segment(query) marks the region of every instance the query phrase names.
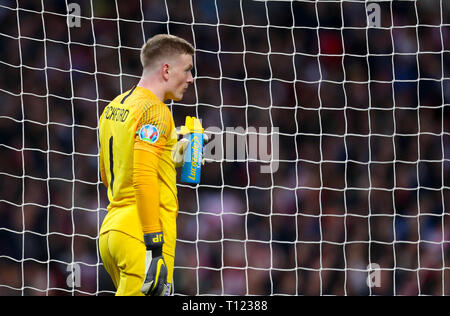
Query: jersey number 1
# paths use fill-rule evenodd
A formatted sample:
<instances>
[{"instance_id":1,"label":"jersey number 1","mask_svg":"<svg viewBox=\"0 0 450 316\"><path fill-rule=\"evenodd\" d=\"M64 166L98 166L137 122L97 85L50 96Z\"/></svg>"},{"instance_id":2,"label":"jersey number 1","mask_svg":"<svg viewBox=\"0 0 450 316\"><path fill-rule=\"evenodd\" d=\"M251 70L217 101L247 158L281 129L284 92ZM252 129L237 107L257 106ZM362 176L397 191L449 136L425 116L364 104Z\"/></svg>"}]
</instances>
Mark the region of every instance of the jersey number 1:
<instances>
[{"instance_id":1,"label":"jersey number 1","mask_svg":"<svg viewBox=\"0 0 450 316\"><path fill-rule=\"evenodd\" d=\"M110 184L111 194L113 195L114 176L114 168L113 149L113 136L111 136L109 140L109 144L110 166L111 179Z\"/></svg>"}]
</instances>

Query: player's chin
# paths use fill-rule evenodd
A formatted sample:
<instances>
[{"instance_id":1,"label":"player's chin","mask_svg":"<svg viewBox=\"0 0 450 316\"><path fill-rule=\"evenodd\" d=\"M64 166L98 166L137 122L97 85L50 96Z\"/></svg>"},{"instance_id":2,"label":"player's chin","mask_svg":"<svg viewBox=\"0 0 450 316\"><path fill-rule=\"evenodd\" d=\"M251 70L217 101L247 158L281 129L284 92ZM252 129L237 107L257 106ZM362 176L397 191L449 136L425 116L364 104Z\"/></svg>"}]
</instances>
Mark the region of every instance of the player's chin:
<instances>
[{"instance_id":1,"label":"player's chin","mask_svg":"<svg viewBox=\"0 0 450 316\"><path fill-rule=\"evenodd\" d=\"M182 100L184 93L178 93L178 94L174 96L173 100L175 101L179 101Z\"/></svg>"}]
</instances>

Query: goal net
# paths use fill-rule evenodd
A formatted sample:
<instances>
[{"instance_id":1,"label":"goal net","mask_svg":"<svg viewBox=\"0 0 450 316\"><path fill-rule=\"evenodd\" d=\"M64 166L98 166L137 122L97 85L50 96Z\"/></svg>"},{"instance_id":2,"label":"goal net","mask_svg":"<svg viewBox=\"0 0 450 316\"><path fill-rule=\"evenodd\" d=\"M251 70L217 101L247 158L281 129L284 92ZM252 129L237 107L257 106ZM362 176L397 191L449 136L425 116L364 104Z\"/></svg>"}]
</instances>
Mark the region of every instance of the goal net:
<instances>
[{"instance_id":1,"label":"goal net","mask_svg":"<svg viewBox=\"0 0 450 316\"><path fill-rule=\"evenodd\" d=\"M112 295L115 289L104 268L98 250L98 232L106 212L107 196L98 174L98 119L108 102L137 83L141 73L139 50L146 39L160 32L182 36L195 46L194 83L182 101L168 103L178 127L187 115L200 117L211 137L199 186L178 182L179 212L174 278L174 295L450 295L450 54L450 2L445 0L314 1L304 0L132 0L124 1L94 0L38 1L2 0L0 6L0 295Z\"/></svg>"}]
</instances>

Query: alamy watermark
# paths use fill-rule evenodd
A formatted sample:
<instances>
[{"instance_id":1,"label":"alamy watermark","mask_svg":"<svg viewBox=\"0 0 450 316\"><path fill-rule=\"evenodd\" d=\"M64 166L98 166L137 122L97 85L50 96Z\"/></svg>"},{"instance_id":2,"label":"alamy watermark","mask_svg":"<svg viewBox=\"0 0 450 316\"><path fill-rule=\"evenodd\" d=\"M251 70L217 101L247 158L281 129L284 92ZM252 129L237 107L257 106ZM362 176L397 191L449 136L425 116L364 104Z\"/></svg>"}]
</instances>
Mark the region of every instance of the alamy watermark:
<instances>
[{"instance_id":1,"label":"alamy watermark","mask_svg":"<svg viewBox=\"0 0 450 316\"><path fill-rule=\"evenodd\" d=\"M228 162L254 162L261 163L260 173L276 173L279 167L279 127L272 127L270 134L267 127L250 127L244 128L239 126L237 127L227 127L223 133L219 127L211 127L206 130L212 133L216 133L216 137L206 144L204 151L205 156L216 160L224 158Z\"/></svg>"},{"instance_id":2,"label":"alamy watermark","mask_svg":"<svg viewBox=\"0 0 450 316\"><path fill-rule=\"evenodd\" d=\"M226 127L224 131L218 127L209 127L205 129L205 134L209 136L209 141L204 145L203 154L206 161L242 162L256 163L260 164L260 173L277 173L279 166L279 134L279 127L271 127L270 130L266 127L239 127ZM175 146L174 152L178 149Z\"/></svg>"},{"instance_id":3,"label":"alamy watermark","mask_svg":"<svg viewBox=\"0 0 450 316\"><path fill-rule=\"evenodd\" d=\"M75 3L69 3L67 7L67 23L69 27L69 28L76 27L81 27L81 8L79 4Z\"/></svg>"},{"instance_id":4,"label":"alamy watermark","mask_svg":"<svg viewBox=\"0 0 450 316\"><path fill-rule=\"evenodd\" d=\"M372 263L367 266L368 275L366 281L367 286L370 288L377 287L381 287L381 270L380 265L375 263Z\"/></svg>"},{"instance_id":5,"label":"alamy watermark","mask_svg":"<svg viewBox=\"0 0 450 316\"><path fill-rule=\"evenodd\" d=\"M367 26L376 28L381 26L381 11L380 6L377 2L372 2L367 4L366 8L367 20ZM75 3L69 3L67 7L67 23L70 28L75 27L81 27L81 8L79 4Z\"/></svg>"},{"instance_id":6,"label":"alamy watermark","mask_svg":"<svg viewBox=\"0 0 450 316\"><path fill-rule=\"evenodd\" d=\"M75 263L72 263L67 265L66 271L70 273L69 274L66 279L66 284L68 288L77 288L81 287L81 268L79 264Z\"/></svg>"},{"instance_id":7,"label":"alamy watermark","mask_svg":"<svg viewBox=\"0 0 450 316\"><path fill-rule=\"evenodd\" d=\"M367 18L367 26L376 28L381 27L381 12L380 5L377 3L368 3L366 8Z\"/></svg>"}]
</instances>

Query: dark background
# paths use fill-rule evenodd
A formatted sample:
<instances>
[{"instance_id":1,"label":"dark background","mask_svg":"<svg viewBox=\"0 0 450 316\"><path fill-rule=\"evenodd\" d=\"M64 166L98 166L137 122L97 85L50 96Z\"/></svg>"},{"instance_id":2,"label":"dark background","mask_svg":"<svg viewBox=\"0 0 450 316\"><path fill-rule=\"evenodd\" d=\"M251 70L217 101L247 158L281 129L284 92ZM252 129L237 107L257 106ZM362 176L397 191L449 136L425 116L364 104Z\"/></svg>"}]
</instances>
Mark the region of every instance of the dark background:
<instances>
[{"instance_id":1,"label":"dark background","mask_svg":"<svg viewBox=\"0 0 450 316\"><path fill-rule=\"evenodd\" d=\"M279 127L279 167L276 173L260 173L261 162L220 157L203 166L200 186L178 185L180 205L175 270L175 295L419 295L450 295L450 133L450 2L443 0L381 2L381 28L367 28L364 1L311 1L193 0L105 1L71 1L80 4L83 17L79 28L67 28L65 1L17 1L0 2L0 295L112 295L114 288L98 257L97 236L108 202L98 174L98 118L109 101L138 82L141 71L139 52L144 40L155 34L168 32L185 38L195 46L195 82L180 103L169 103L177 126L183 125L186 114L202 117L204 126L217 128L212 138L231 136L226 127ZM370 288L365 284L370 262L381 266L381 287ZM81 267L81 287L67 287L68 266L72 261Z\"/></svg>"}]
</instances>

